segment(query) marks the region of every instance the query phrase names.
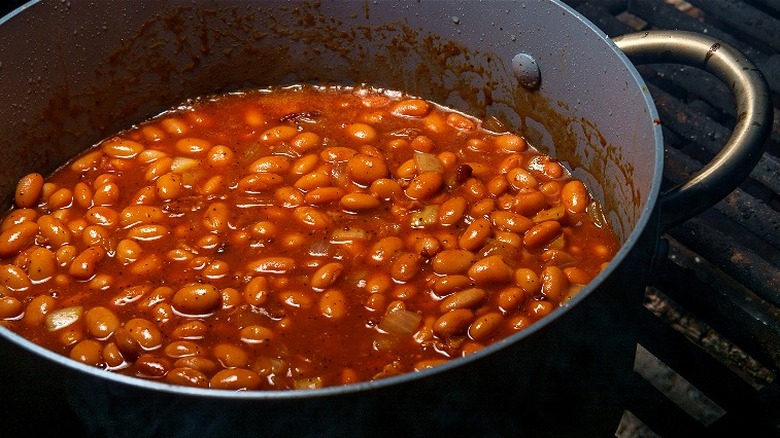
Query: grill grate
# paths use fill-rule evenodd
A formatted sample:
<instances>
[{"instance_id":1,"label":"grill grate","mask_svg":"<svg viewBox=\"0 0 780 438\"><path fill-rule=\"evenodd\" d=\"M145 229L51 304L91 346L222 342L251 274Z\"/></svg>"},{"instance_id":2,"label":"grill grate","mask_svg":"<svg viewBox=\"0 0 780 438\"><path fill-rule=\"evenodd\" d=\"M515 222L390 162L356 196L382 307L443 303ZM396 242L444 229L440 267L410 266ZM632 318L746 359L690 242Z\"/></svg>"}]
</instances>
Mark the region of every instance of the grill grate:
<instances>
[{"instance_id":1,"label":"grill grate","mask_svg":"<svg viewBox=\"0 0 780 438\"><path fill-rule=\"evenodd\" d=\"M669 250L647 290L631 398L616 435L620 437L742 435L747 429L761 432L757 436L780 435L780 386L777 379L780 361L780 171L780 126L777 116L768 149L748 180L712 209L676 227L665 236ZM612 37L631 32L650 29L677 29L703 33L720 39L743 51L764 73L772 91L777 115L780 90L780 2L776 0L580 0L566 1ZM669 188L702 167L724 144L734 123L733 99L727 88L707 73L685 67L666 65L641 66L640 70L659 108L666 144L664 183Z\"/></svg>"}]
</instances>

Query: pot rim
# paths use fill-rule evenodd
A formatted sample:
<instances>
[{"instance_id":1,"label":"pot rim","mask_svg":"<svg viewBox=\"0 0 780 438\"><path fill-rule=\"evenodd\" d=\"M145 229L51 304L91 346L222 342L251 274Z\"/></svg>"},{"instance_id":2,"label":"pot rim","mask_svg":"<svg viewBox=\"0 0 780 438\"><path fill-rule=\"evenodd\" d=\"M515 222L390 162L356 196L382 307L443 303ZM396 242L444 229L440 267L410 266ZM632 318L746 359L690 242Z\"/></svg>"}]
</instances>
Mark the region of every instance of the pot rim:
<instances>
[{"instance_id":1,"label":"pot rim","mask_svg":"<svg viewBox=\"0 0 780 438\"><path fill-rule=\"evenodd\" d=\"M394 376L372 381L314 389L278 390L254 390L240 391L221 389L197 388L128 376L83 364L40 346L5 327L0 325L0 337L47 360L63 366L69 371L140 389L177 395L219 399L244 400L290 400L327 397L358 393L411 382L449 371L481 359L534 335L556 321L584 300L612 274L634 248L642 236L658 208L662 175L664 150L661 125L653 122L659 118L655 104L647 86L634 65L606 34L581 14L558 0L549 0L596 34L610 52L607 56L618 56L634 81L631 85L641 90L655 142L655 159L653 165L653 177L644 206L633 229L609 264L578 294L563 306L554 309L551 313L522 331L498 341L468 356L453 359L443 364L416 372L407 372ZM31 0L1 18L1 25L42 0Z\"/></svg>"}]
</instances>

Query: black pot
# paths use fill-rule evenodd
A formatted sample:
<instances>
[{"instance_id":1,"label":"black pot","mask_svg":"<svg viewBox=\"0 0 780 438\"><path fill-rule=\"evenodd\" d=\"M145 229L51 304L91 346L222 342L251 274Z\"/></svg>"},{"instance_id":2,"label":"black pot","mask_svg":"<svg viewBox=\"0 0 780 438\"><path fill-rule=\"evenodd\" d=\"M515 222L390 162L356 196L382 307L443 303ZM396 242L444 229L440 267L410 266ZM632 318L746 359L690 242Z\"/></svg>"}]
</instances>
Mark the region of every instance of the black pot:
<instances>
[{"instance_id":1,"label":"black pot","mask_svg":"<svg viewBox=\"0 0 780 438\"><path fill-rule=\"evenodd\" d=\"M105 372L48 352L0 326L0 362L5 418L0 425L21 433L63 431L61 424L47 420L66 404L76 416L62 416L68 427L97 436L386 436L599 436L613 434L623 410L624 390L633 369L638 312L662 231L709 207L732 190L757 162L770 127L771 113L766 83L750 62L723 43L686 33L655 32L628 36L615 43L577 13L555 1L497 2L337 2L309 3L230 1L201 3L186 1L85 2L32 1L0 21L0 94L4 103L0 120L0 193L11 194L18 178L32 171L47 173L107 135L194 96L247 87L295 83L363 83L407 91L481 117L495 116L515 126L537 146L560 158L595 191L623 245L613 262L571 302L530 328L470 356L433 369L372 382L317 390L232 392L179 387ZM740 116L732 139L717 158L688 182L663 194L660 190L663 156L660 121L644 82L618 46L638 62L682 62L700 66L722 78L734 90Z\"/></svg>"}]
</instances>

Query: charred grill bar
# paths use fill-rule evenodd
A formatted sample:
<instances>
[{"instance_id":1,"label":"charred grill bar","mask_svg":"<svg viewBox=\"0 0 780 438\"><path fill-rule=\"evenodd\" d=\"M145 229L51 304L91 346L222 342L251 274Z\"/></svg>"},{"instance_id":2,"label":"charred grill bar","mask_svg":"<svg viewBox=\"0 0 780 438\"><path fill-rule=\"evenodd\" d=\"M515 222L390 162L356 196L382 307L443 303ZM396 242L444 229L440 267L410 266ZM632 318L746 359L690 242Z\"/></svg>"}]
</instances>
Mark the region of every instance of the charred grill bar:
<instances>
[{"instance_id":1,"label":"charred grill bar","mask_svg":"<svg viewBox=\"0 0 780 438\"><path fill-rule=\"evenodd\" d=\"M616 435L623 437L652 436L737 436L749 429L763 432L756 436L780 435L780 388L777 381L780 358L780 157L780 126L777 115L780 85L780 3L776 0L658 0L565 1L611 36L649 29L675 29L704 33L737 47L759 66L769 83L775 104L775 124L767 150L748 180L714 208L669 231L665 237L668 248L667 257L662 257L647 291L631 397ZM705 72L673 65L652 65L639 68L659 108L666 145L664 181L668 188L681 181L708 161L722 147L735 120L734 107L728 90Z\"/></svg>"}]
</instances>

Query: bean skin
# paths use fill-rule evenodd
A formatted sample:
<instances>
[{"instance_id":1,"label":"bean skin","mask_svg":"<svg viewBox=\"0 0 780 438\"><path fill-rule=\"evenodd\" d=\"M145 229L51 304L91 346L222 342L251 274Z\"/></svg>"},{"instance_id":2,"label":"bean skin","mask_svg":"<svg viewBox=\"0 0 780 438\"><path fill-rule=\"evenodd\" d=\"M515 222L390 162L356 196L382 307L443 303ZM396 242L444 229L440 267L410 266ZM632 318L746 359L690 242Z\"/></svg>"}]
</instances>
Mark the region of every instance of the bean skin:
<instances>
[{"instance_id":1,"label":"bean skin","mask_svg":"<svg viewBox=\"0 0 780 438\"><path fill-rule=\"evenodd\" d=\"M498 330L504 322L503 316L500 313L492 312L478 317L470 326L468 330L469 337L477 341L486 340Z\"/></svg>"},{"instance_id":2,"label":"bean skin","mask_svg":"<svg viewBox=\"0 0 780 438\"><path fill-rule=\"evenodd\" d=\"M48 295L39 295L34 298L27 304L22 321L25 325L32 326L42 326L47 315L54 310L56 303L54 298Z\"/></svg>"},{"instance_id":3,"label":"bean skin","mask_svg":"<svg viewBox=\"0 0 780 438\"><path fill-rule=\"evenodd\" d=\"M348 307L347 298L342 291L335 289L329 289L320 297L319 306L321 314L328 319L337 320L343 319L348 314Z\"/></svg>"},{"instance_id":4,"label":"bean skin","mask_svg":"<svg viewBox=\"0 0 780 438\"><path fill-rule=\"evenodd\" d=\"M327 204L341 199L344 194L344 190L337 187L320 187L315 189L314 189L305 194L304 199L307 203L314 205Z\"/></svg>"},{"instance_id":5,"label":"bean skin","mask_svg":"<svg viewBox=\"0 0 780 438\"><path fill-rule=\"evenodd\" d=\"M310 132L303 132L296 135L291 141L291 145L300 153L304 153L316 148L321 144L322 139L318 134Z\"/></svg>"},{"instance_id":6,"label":"bean skin","mask_svg":"<svg viewBox=\"0 0 780 438\"><path fill-rule=\"evenodd\" d=\"M439 209L439 215L438 219L440 224L444 226L451 226L459 222L462 218L467 208L467 203L466 199L460 196L450 198L441 205Z\"/></svg>"},{"instance_id":7,"label":"bean skin","mask_svg":"<svg viewBox=\"0 0 780 438\"><path fill-rule=\"evenodd\" d=\"M73 277L79 279L87 279L93 276L97 268L97 264L106 256L105 250L99 246L91 246L79 254L71 263L69 269L69 274Z\"/></svg>"},{"instance_id":8,"label":"bean skin","mask_svg":"<svg viewBox=\"0 0 780 438\"><path fill-rule=\"evenodd\" d=\"M400 185L395 180L386 178L380 178L371 183L369 190L371 194L379 199L389 200L398 197L403 191Z\"/></svg>"},{"instance_id":9,"label":"bean skin","mask_svg":"<svg viewBox=\"0 0 780 438\"><path fill-rule=\"evenodd\" d=\"M333 262L324 265L317 269L311 278L310 283L314 290L323 290L336 282L344 269L343 263Z\"/></svg>"},{"instance_id":10,"label":"bean skin","mask_svg":"<svg viewBox=\"0 0 780 438\"><path fill-rule=\"evenodd\" d=\"M441 274L463 274L467 272L475 262L475 254L466 250L443 250L436 255L432 260L432 265L435 272Z\"/></svg>"},{"instance_id":11,"label":"bean skin","mask_svg":"<svg viewBox=\"0 0 780 438\"><path fill-rule=\"evenodd\" d=\"M209 381L209 387L214 389L237 390L251 390L258 389L261 385L261 379L259 375L253 371L239 368L234 368L230 369L224 369L216 373Z\"/></svg>"},{"instance_id":12,"label":"bean skin","mask_svg":"<svg viewBox=\"0 0 780 438\"><path fill-rule=\"evenodd\" d=\"M343 196L340 200L340 206L347 211L353 211L357 212L361 211L370 210L379 207L382 203L376 198L370 194L360 193L350 193Z\"/></svg>"},{"instance_id":13,"label":"bean skin","mask_svg":"<svg viewBox=\"0 0 780 438\"><path fill-rule=\"evenodd\" d=\"M524 245L528 248L537 248L551 241L560 235L562 228L561 224L556 221L546 221L536 225L527 232L523 238Z\"/></svg>"},{"instance_id":14,"label":"bean skin","mask_svg":"<svg viewBox=\"0 0 780 438\"><path fill-rule=\"evenodd\" d=\"M536 191L519 192L515 197L511 209L517 213L529 217L544 209L549 205L546 197L542 192Z\"/></svg>"},{"instance_id":15,"label":"bean skin","mask_svg":"<svg viewBox=\"0 0 780 438\"><path fill-rule=\"evenodd\" d=\"M590 201L590 197L584 184L578 180L573 180L566 183L561 190L561 200L563 204L569 212L576 214L585 212L586 208Z\"/></svg>"},{"instance_id":16,"label":"bean skin","mask_svg":"<svg viewBox=\"0 0 780 438\"><path fill-rule=\"evenodd\" d=\"M30 221L24 221L9 228L0 234L0 257L9 257L17 254L24 249L30 246L34 242L35 237L39 230L38 224Z\"/></svg>"},{"instance_id":17,"label":"bean skin","mask_svg":"<svg viewBox=\"0 0 780 438\"><path fill-rule=\"evenodd\" d=\"M543 271L540 277L541 283L541 293L551 300L560 300L568 288L569 282L564 272L558 266L548 266Z\"/></svg>"},{"instance_id":18,"label":"bean skin","mask_svg":"<svg viewBox=\"0 0 780 438\"><path fill-rule=\"evenodd\" d=\"M46 248L42 247L36 247L30 254L30 263L28 267L28 275L31 280L35 282L40 282L52 277L57 272L57 261L53 252Z\"/></svg>"},{"instance_id":19,"label":"bean skin","mask_svg":"<svg viewBox=\"0 0 780 438\"><path fill-rule=\"evenodd\" d=\"M11 296L5 295L0 291L0 320L5 319L15 319L21 315L24 310L24 305L16 298Z\"/></svg>"},{"instance_id":20,"label":"bean skin","mask_svg":"<svg viewBox=\"0 0 780 438\"><path fill-rule=\"evenodd\" d=\"M31 173L21 178L16 187L15 198L16 205L21 208L28 208L35 207L40 199L44 181L43 176L37 173Z\"/></svg>"},{"instance_id":21,"label":"bean skin","mask_svg":"<svg viewBox=\"0 0 780 438\"><path fill-rule=\"evenodd\" d=\"M290 161L286 158L282 156L267 156L258 159L249 165L248 170L253 173L269 173L284 174L290 169L291 165Z\"/></svg>"},{"instance_id":22,"label":"bean skin","mask_svg":"<svg viewBox=\"0 0 780 438\"><path fill-rule=\"evenodd\" d=\"M108 156L115 158L128 159L133 158L142 152L145 148L141 143L117 137L115 137L106 142L103 143L102 148L104 153Z\"/></svg>"},{"instance_id":23,"label":"bean skin","mask_svg":"<svg viewBox=\"0 0 780 438\"><path fill-rule=\"evenodd\" d=\"M329 217L320 211L311 207L305 206L294 208L293 215L297 221L313 229L322 230L330 226L332 221Z\"/></svg>"},{"instance_id":24,"label":"bean skin","mask_svg":"<svg viewBox=\"0 0 780 438\"><path fill-rule=\"evenodd\" d=\"M98 306L87 310L84 315L87 331L94 337L98 339L107 339L120 325L120 321L114 312L107 308L102 306Z\"/></svg>"},{"instance_id":25,"label":"bean skin","mask_svg":"<svg viewBox=\"0 0 780 438\"><path fill-rule=\"evenodd\" d=\"M142 318L134 318L124 323L123 327L129 335L139 346L145 350L152 350L158 348L162 343L163 339L162 334L156 324Z\"/></svg>"},{"instance_id":26,"label":"bean skin","mask_svg":"<svg viewBox=\"0 0 780 438\"><path fill-rule=\"evenodd\" d=\"M391 113L397 116L416 117L422 117L427 115L430 110L430 106L426 101L419 99L407 99L394 104L391 109Z\"/></svg>"},{"instance_id":27,"label":"bean skin","mask_svg":"<svg viewBox=\"0 0 780 438\"><path fill-rule=\"evenodd\" d=\"M468 288L450 295L442 301L439 307L440 311L444 312L456 309L472 309L484 301L487 296L487 292L483 289L479 288Z\"/></svg>"},{"instance_id":28,"label":"bean skin","mask_svg":"<svg viewBox=\"0 0 780 438\"><path fill-rule=\"evenodd\" d=\"M150 354L142 354L134 362L133 367L136 375L155 379L164 377L172 367L172 365L168 359Z\"/></svg>"},{"instance_id":29,"label":"bean skin","mask_svg":"<svg viewBox=\"0 0 780 438\"><path fill-rule=\"evenodd\" d=\"M498 296L497 301L499 308L503 311L508 313L516 311L524 303L527 296L524 290L519 287L508 287L501 290Z\"/></svg>"},{"instance_id":30,"label":"bean skin","mask_svg":"<svg viewBox=\"0 0 780 438\"><path fill-rule=\"evenodd\" d=\"M388 174L388 169L383 159L379 157L362 154L358 154L349 159L346 166L346 172L354 182L363 186L368 186L378 179L385 178Z\"/></svg>"},{"instance_id":31,"label":"bean skin","mask_svg":"<svg viewBox=\"0 0 780 438\"><path fill-rule=\"evenodd\" d=\"M439 336L446 337L460 334L466 331L474 319L474 315L472 311L468 309L454 309L445 313L436 320L433 327L433 331Z\"/></svg>"},{"instance_id":32,"label":"bean skin","mask_svg":"<svg viewBox=\"0 0 780 438\"><path fill-rule=\"evenodd\" d=\"M513 134L507 134L496 137L495 142L496 147L502 150L512 152L524 152L527 148L527 144L524 138Z\"/></svg>"},{"instance_id":33,"label":"bean skin","mask_svg":"<svg viewBox=\"0 0 780 438\"><path fill-rule=\"evenodd\" d=\"M377 137L377 133L375 129L371 126L367 124L363 123L352 123L346 127L347 133L356 140L363 142L368 143L375 141Z\"/></svg>"},{"instance_id":34,"label":"bean skin","mask_svg":"<svg viewBox=\"0 0 780 438\"><path fill-rule=\"evenodd\" d=\"M265 257L249 263L248 267L250 270L258 273L283 274L287 273L295 269L296 264L294 259L286 257Z\"/></svg>"},{"instance_id":35,"label":"bean skin","mask_svg":"<svg viewBox=\"0 0 780 438\"><path fill-rule=\"evenodd\" d=\"M513 272L511 268L506 264L501 256L497 255L492 255L477 261L468 269L468 276L478 284L506 283L512 280Z\"/></svg>"},{"instance_id":36,"label":"bean skin","mask_svg":"<svg viewBox=\"0 0 780 438\"><path fill-rule=\"evenodd\" d=\"M177 339L200 339L209 331L207 326L201 321L196 320L192 321L188 321L181 324L172 331L172 336Z\"/></svg>"},{"instance_id":37,"label":"bean skin","mask_svg":"<svg viewBox=\"0 0 780 438\"><path fill-rule=\"evenodd\" d=\"M208 207L204 215L203 224L208 231L216 233L224 232L228 228L230 215L229 208L224 202L215 202Z\"/></svg>"},{"instance_id":38,"label":"bean skin","mask_svg":"<svg viewBox=\"0 0 780 438\"><path fill-rule=\"evenodd\" d=\"M193 283L185 286L178 290L172 297L172 304L175 310L183 314L193 316L205 316L210 314L221 306L221 294L217 288L209 284L199 284Z\"/></svg>"},{"instance_id":39,"label":"bean skin","mask_svg":"<svg viewBox=\"0 0 780 438\"><path fill-rule=\"evenodd\" d=\"M250 357L249 355L242 346L236 345L229 343L220 343L213 347L212 352L214 356L224 367L235 368L245 367L249 362Z\"/></svg>"},{"instance_id":40,"label":"bean skin","mask_svg":"<svg viewBox=\"0 0 780 438\"><path fill-rule=\"evenodd\" d=\"M468 226L459 239L459 245L463 250L474 251L482 247L490 237L492 231L490 222L486 218L480 217L475 220Z\"/></svg>"},{"instance_id":41,"label":"bean skin","mask_svg":"<svg viewBox=\"0 0 780 438\"><path fill-rule=\"evenodd\" d=\"M449 295L454 292L468 287L473 285L472 279L464 275L446 275L439 278L434 282L433 289L437 296L442 297Z\"/></svg>"},{"instance_id":42,"label":"bean skin","mask_svg":"<svg viewBox=\"0 0 780 438\"><path fill-rule=\"evenodd\" d=\"M259 325L252 325L242 328L240 331L241 340L246 343L251 344L255 344L266 343L272 340L275 336L273 330Z\"/></svg>"},{"instance_id":43,"label":"bean skin","mask_svg":"<svg viewBox=\"0 0 780 438\"><path fill-rule=\"evenodd\" d=\"M176 385L190 386L192 387L205 388L209 387L209 380L205 374L195 369L186 367L179 367L171 370L167 373L165 378L167 382Z\"/></svg>"},{"instance_id":44,"label":"bean skin","mask_svg":"<svg viewBox=\"0 0 780 438\"><path fill-rule=\"evenodd\" d=\"M405 245L403 241L399 238L394 236L389 237L385 237L374 244L369 252L371 261L377 264L389 263L399 252L401 252Z\"/></svg>"},{"instance_id":45,"label":"bean skin","mask_svg":"<svg viewBox=\"0 0 780 438\"><path fill-rule=\"evenodd\" d=\"M530 229L535 225L532 220L519 214L507 211L495 211L490 214L491 222L498 228L502 230L520 234L525 232Z\"/></svg>"},{"instance_id":46,"label":"bean skin","mask_svg":"<svg viewBox=\"0 0 780 438\"><path fill-rule=\"evenodd\" d=\"M403 282L409 281L417 275L420 269L423 260L419 254L407 252L399 255L390 267L390 274L396 281Z\"/></svg>"},{"instance_id":47,"label":"bean skin","mask_svg":"<svg viewBox=\"0 0 780 438\"><path fill-rule=\"evenodd\" d=\"M151 224L156 223L164 219L165 216L162 210L158 207L154 206L133 205L125 208L119 213L120 221L120 225L125 228L141 224Z\"/></svg>"},{"instance_id":48,"label":"bean skin","mask_svg":"<svg viewBox=\"0 0 780 438\"><path fill-rule=\"evenodd\" d=\"M73 346L69 354L69 358L88 365L97 366L102 362L102 345L97 341L89 339L80 342Z\"/></svg>"},{"instance_id":49,"label":"bean skin","mask_svg":"<svg viewBox=\"0 0 780 438\"><path fill-rule=\"evenodd\" d=\"M440 173L436 172L426 172L414 178L406 189L406 193L409 198L418 200L430 198L438 192L443 183L443 179Z\"/></svg>"},{"instance_id":50,"label":"bean skin","mask_svg":"<svg viewBox=\"0 0 780 438\"><path fill-rule=\"evenodd\" d=\"M21 208L13 210L2 220L2 224L0 226L0 232L4 232L11 227L25 221L36 221L38 217L38 214L36 210L27 208Z\"/></svg>"}]
</instances>

